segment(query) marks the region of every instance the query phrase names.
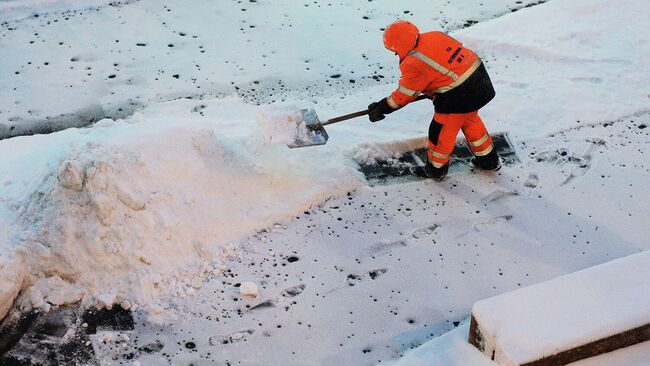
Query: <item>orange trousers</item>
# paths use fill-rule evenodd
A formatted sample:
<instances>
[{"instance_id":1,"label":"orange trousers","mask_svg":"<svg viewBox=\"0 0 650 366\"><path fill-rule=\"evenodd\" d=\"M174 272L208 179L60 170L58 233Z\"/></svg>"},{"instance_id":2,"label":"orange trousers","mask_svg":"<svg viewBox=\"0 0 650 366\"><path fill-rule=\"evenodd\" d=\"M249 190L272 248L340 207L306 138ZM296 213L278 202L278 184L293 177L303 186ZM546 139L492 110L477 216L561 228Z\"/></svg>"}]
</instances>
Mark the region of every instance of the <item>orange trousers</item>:
<instances>
[{"instance_id":1,"label":"orange trousers","mask_svg":"<svg viewBox=\"0 0 650 366\"><path fill-rule=\"evenodd\" d=\"M464 133L468 146L475 156L479 157L487 155L494 149L492 139L478 114L478 110L473 112L460 114L449 114L435 113L429 129L429 145L428 156L430 161L435 168L440 168L448 164L455 145L457 136L461 129Z\"/></svg>"}]
</instances>

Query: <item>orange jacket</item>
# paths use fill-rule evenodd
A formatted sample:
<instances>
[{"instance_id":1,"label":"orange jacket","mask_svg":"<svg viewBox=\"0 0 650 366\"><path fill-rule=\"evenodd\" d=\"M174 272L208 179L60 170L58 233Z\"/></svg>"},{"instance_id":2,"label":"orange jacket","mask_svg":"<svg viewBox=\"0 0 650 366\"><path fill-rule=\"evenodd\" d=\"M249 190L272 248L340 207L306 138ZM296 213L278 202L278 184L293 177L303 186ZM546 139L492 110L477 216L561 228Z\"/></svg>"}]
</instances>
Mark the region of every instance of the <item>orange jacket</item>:
<instances>
[{"instance_id":1,"label":"orange jacket","mask_svg":"<svg viewBox=\"0 0 650 366\"><path fill-rule=\"evenodd\" d=\"M441 32L427 32L419 35L415 48L408 53L400 62L401 77L398 88L387 99L388 105L394 109L398 109L411 102L421 94L433 96L437 93L444 93L462 84L481 65L481 61L476 54L451 37Z\"/></svg>"}]
</instances>

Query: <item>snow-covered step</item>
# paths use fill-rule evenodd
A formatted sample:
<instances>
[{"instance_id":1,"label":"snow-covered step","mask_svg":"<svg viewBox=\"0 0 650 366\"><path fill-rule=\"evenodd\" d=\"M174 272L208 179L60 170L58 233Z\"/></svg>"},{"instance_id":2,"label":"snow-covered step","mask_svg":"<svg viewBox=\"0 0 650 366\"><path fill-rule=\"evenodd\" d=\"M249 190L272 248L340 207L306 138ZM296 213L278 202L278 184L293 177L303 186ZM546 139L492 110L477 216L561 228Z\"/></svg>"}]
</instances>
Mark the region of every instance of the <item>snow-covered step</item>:
<instances>
[{"instance_id":1,"label":"snow-covered step","mask_svg":"<svg viewBox=\"0 0 650 366\"><path fill-rule=\"evenodd\" d=\"M473 306L469 342L501 365L521 365L532 366L563 365L645 341L650 339L650 251L646 251L545 282L478 302Z\"/></svg>"}]
</instances>

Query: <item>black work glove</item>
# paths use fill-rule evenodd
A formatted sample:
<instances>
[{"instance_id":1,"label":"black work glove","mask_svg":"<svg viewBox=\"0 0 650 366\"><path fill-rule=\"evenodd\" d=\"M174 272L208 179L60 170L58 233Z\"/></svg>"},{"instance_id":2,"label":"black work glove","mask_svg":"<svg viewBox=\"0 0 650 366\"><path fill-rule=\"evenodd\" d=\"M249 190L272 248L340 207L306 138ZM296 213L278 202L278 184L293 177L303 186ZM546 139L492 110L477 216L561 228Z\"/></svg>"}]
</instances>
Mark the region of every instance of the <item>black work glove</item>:
<instances>
[{"instance_id":1,"label":"black work glove","mask_svg":"<svg viewBox=\"0 0 650 366\"><path fill-rule=\"evenodd\" d=\"M380 121L384 119L386 114L391 114L394 110L389 106L386 98L381 100L373 103L368 106L368 114L370 122L376 122Z\"/></svg>"},{"instance_id":2,"label":"black work glove","mask_svg":"<svg viewBox=\"0 0 650 366\"><path fill-rule=\"evenodd\" d=\"M370 122L377 122L383 120L386 116L379 110L377 101L368 106L368 110L369 112L368 114Z\"/></svg>"}]
</instances>

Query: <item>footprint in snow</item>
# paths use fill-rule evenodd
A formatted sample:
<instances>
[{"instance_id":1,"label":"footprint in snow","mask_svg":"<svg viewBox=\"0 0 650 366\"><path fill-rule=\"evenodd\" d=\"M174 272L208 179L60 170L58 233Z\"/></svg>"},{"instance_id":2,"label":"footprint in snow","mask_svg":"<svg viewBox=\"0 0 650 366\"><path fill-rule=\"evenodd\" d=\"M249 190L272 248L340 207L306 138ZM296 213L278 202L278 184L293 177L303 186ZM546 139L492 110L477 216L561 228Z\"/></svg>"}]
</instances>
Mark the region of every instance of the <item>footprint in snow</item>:
<instances>
[{"instance_id":1,"label":"footprint in snow","mask_svg":"<svg viewBox=\"0 0 650 366\"><path fill-rule=\"evenodd\" d=\"M558 167L562 167L569 164L574 166L564 182L559 185L562 186L567 184L576 178L586 175L591 169L593 161L593 152L600 146L606 145L602 139L593 139L587 141L591 143L586 153L581 156L574 155L568 150L563 148L553 151L545 151L535 154L536 162L548 162L553 164Z\"/></svg>"},{"instance_id":2,"label":"footprint in snow","mask_svg":"<svg viewBox=\"0 0 650 366\"><path fill-rule=\"evenodd\" d=\"M383 268L382 269L372 270L364 274L365 275L349 274L347 277L347 282L349 286L354 286L358 284L367 279L373 280L377 279L386 273L389 269Z\"/></svg>"},{"instance_id":3,"label":"footprint in snow","mask_svg":"<svg viewBox=\"0 0 650 366\"><path fill-rule=\"evenodd\" d=\"M532 172L524 183L524 187L531 188L531 189L537 187L539 182L539 178L537 174L533 173Z\"/></svg>"},{"instance_id":4,"label":"footprint in snow","mask_svg":"<svg viewBox=\"0 0 650 366\"><path fill-rule=\"evenodd\" d=\"M509 221L513 218L513 215L504 215L500 216L497 216L487 221L479 222L472 225L473 231L474 232L480 232L491 229L495 227L503 224ZM456 237L456 239L461 238L473 232L470 230L461 234Z\"/></svg>"},{"instance_id":5,"label":"footprint in snow","mask_svg":"<svg viewBox=\"0 0 650 366\"><path fill-rule=\"evenodd\" d=\"M576 178L581 177L585 175L590 171L592 167L593 155L593 151L595 150L596 144L592 144L584 155L574 161L575 166L572 170L570 174L561 185L562 186L567 184Z\"/></svg>"},{"instance_id":6,"label":"footprint in snow","mask_svg":"<svg viewBox=\"0 0 650 366\"><path fill-rule=\"evenodd\" d=\"M264 300L248 308L248 311L260 310L263 309L276 307L282 305L283 301L277 297L272 298ZM284 289L280 295L284 298L293 298L298 296L302 294L307 285L304 284L301 284Z\"/></svg>"},{"instance_id":7,"label":"footprint in snow","mask_svg":"<svg viewBox=\"0 0 650 366\"><path fill-rule=\"evenodd\" d=\"M306 287L304 284L300 284L286 289L282 292L282 296L287 297L295 297L299 295L303 292Z\"/></svg>"},{"instance_id":8,"label":"footprint in snow","mask_svg":"<svg viewBox=\"0 0 650 366\"><path fill-rule=\"evenodd\" d=\"M254 334L254 329L246 329L239 331L226 335L221 335L211 336L209 339L209 343L213 346L230 344L237 343L245 341L247 337Z\"/></svg>"},{"instance_id":9,"label":"footprint in snow","mask_svg":"<svg viewBox=\"0 0 650 366\"><path fill-rule=\"evenodd\" d=\"M520 194L517 190L512 191L496 190L491 193L483 198L483 201L488 202L492 202L500 200L508 197L515 196L519 195Z\"/></svg>"},{"instance_id":10,"label":"footprint in snow","mask_svg":"<svg viewBox=\"0 0 650 366\"><path fill-rule=\"evenodd\" d=\"M430 235L434 233L439 226L438 224L435 224L415 230L408 235L404 235L404 239L402 239L388 243L384 242L376 243L370 246L365 252L366 256L377 256L390 253L394 250L392 249L408 247L416 245L413 241L413 239L417 240Z\"/></svg>"},{"instance_id":11,"label":"footprint in snow","mask_svg":"<svg viewBox=\"0 0 650 366\"><path fill-rule=\"evenodd\" d=\"M408 247L408 243L404 240L397 241L386 243L378 243L371 245L366 251L367 256L377 256L389 253L395 248Z\"/></svg>"},{"instance_id":12,"label":"footprint in snow","mask_svg":"<svg viewBox=\"0 0 650 366\"><path fill-rule=\"evenodd\" d=\"M411 234L411 237L417 239L433 233L439 225L435 224L430 226L416 230Z\"/></svg>"}]
</instances>

